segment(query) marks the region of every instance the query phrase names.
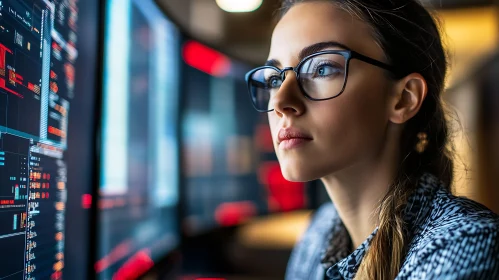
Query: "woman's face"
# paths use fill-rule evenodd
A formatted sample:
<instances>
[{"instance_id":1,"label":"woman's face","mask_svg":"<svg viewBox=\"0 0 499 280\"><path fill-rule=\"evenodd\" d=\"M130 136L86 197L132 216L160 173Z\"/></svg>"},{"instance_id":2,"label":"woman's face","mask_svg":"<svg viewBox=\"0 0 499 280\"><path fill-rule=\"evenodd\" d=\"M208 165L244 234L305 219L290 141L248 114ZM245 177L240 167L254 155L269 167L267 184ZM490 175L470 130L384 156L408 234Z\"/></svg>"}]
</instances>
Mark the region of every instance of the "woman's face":
<instances>
[{"instance_id":1,"label":"woman's face","mask_svg":"<svg viewBox=\"0 0 499 280\"><path fill-rule=\"evenodd\" d=\"M286 72L286 78L278 91L269 103L275 110L268 113L274 146L284 177L292 181L308 181L324 177L347 168L374 160L382 149L388 125L388 103L392 84L383 69L353 58L349 64L348 79L344 92L338 97L322 101L311 101L301 93L295 74L291 71ZM370 26L346 12L329 3L319 1L299 4L291 8L280 21L273 32L269 57L280 69L290 66L295 67L300 61L300 52L315 44L323 42L337 42L354 51L386 63L385 55L372 36ZM306 140L284 140L301 134ZM342 49L330 45L323 50Z\"/></svg>"}]
</instances>

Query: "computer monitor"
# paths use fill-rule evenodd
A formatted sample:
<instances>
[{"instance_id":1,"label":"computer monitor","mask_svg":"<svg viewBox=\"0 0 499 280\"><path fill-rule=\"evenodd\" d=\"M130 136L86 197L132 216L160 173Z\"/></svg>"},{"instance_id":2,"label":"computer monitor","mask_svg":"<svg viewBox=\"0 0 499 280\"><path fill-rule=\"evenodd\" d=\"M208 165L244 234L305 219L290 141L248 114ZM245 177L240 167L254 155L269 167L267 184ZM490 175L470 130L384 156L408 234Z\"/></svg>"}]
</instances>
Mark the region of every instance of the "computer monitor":
<instances>
[{"instance_id":1,"label":"computer monitor","mask_svg":"<svg viewBox=\"0 0 499 280\"><path fill-rule=\"evenodd\" d=\"M182 46L183 68L182 147L183 166L182 173L183 230L188 236L201 234L219 227L237 225L255 216L275 212L288 211L305 207L305 192L303 183L295 183L284 180L275 155L266 114L259 113L252 107L244 77L245 73L251 69L250 65L227 55L186 36Z\"/></svg>"},{"instance_id":2,"label":"computer monitor","mask_svg":"<svg viewBox=\"0 0 499 280\"><path fill-rule=\"evenodd\" d=\"M178 148L177 131L179 87L179 34L174 24L169 21L152 0L108 0L106 4L104 71L100 149L100 182L98 208L97 260L94 267L98 279L123 279L141 274L178 245L179 239L177 214L178 192Z\"/></svg>"},{"instance_id":3,"label":"computer monitor","mask_svg":"<svg viewBox=\"0 0 499 280\"><path fill-rule=\"evenodd\" d=\"M90 217L94 140L95 71L97 63L98 15L98 1L56 0L0 0L0 249L0 279L87 279Z\"/></svg>"}]
</instances>

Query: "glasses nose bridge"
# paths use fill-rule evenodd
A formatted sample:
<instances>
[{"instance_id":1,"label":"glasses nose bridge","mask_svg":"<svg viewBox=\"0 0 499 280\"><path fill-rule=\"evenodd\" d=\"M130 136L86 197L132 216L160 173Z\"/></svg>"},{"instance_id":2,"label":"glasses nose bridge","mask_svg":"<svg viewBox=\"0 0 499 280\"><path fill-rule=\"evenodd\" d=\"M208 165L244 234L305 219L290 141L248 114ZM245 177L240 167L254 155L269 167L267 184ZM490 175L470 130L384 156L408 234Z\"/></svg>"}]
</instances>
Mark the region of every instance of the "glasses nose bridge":
<instances>
[{"instance_id":1,"label":"glasses nose bridge","mask_svg":"<svg viewBox=\"0 0 499 280\"><path fill-rule=\"evenodd\" d=\"M298 72L297 72L295 67L286 67L281 70L280 71L280 75L283 83L286 77L286 72L291 70L295 73L298 78Z\"/></svg>"}]
</instances>

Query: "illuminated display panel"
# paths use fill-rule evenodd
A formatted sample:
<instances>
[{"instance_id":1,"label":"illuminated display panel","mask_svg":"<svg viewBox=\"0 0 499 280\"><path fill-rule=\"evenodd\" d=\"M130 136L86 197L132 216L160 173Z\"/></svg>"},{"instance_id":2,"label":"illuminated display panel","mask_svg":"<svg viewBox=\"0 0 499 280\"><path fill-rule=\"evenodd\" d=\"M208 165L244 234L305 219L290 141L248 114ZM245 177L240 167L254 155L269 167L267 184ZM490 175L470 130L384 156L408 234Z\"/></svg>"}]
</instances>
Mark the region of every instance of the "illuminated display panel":
<instances>
[{"instance_id":1,"label":"illuminated display panel","mask_svg":"<svg viewBox=\"0 0 499 280\"><path fill-rule=\"evenodd\" d=\"M88 73L94 73L96 68L98 6L97 1L55 0L1 0L0 5L0 235L0 263L0 279L63 279L87 279L89 235L89 210L91 203L92 153L94 132L95 76ZM84 197L87 203L82 204Z\"/></svg>"},{"instance_id":2,"label":"illuminated display panel","mask_svg":"<svg viewBox=\"0 0 499 280\"><path fill-rule=\"evenodd\" d=\"M179 240L177 220L178 187L178 160L177 133L179 61L180 55L178 32L175 27L161 12L152 0L109 0L106 5L105 47L104 58L103 105L100 157L101 161L98 215L99 219L97 260L94 267L98 279L123 279L141 274L176 246Z\"/></svg>"}]
</instances>

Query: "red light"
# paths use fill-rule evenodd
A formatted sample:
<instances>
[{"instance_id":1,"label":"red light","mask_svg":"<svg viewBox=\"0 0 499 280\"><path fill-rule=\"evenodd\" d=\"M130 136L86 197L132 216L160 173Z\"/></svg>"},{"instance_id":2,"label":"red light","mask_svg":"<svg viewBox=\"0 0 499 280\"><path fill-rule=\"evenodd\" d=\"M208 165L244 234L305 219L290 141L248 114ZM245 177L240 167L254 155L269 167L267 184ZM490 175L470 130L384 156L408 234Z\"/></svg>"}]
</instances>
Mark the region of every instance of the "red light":
<instances>
[{"instance_id":1,"label":"red light","mask_svg":"<svg viewBox=\"0 0 499 280\"><path fill-rule=\"evenodd\" d=\"M269 208L273 211L288 211L305 207L304 183L287 181L283 176L278 161L273 161L262 164L258 172L260 182L268 187L269 196L268 197Z\"/></svg>"},{"instance_id":2,"label":"red light","mask_svg":"<svg viewBox=\"0 0 499 280\"><path fill-rule=\"evenodd\" d=\"M85 209L89 209L91 207L92 203L92 195L88 194L84 194L83 196L82 194L82 207Z\"/></svg>"},{"instance_id":3,"label":"red light","mask_svg":"<svg viewBox=\"0 0 499 280\"><path fill-rule=\"evenodd\" d=\"M62 48L55 42L52 43L52 48L58 51L60 51Z\"/></svg>"},{"instance_id":4,"label":"red light","mask_svg":"<svg viewBox=\"0 0 499 280\"><path fill-rule=\"evenodd\" d=\"M6 87L6 83L5 79L1 78L0 79L0 88L4 89L6 91L19 97L20 98L24 98L24 96L16 92L11 90Z\"/></svg>"},{"instance_id":5,"label":"red light","mask_svg":"<svg viewBox=\"0 0 499 280\"><path fill-rule=\"evenodd\" d=\"M53 273L52 272L51 279L54 280L61 279L62 277L62 273L61 271L57 271Z\"/></svg>"},{"instance_id":6,"label":"red light","mask_svg":"<svg viewBox=\"0 0 499 280\"><path fill-rule=\"evenodd\" d=\"M117 272L113 275L112 280L127 280L136 279L147 271L154 266L154 263L150 256L150 249L143 249L135 254L119 268Z\"/></svg>"},{"instance_id":7,"label":"red light","mask_svg":"<svg viewBox=\"0 0 499 280\"><path fill-rule=\"evenodd\" d=\"M22 84L22 82L24 79L22 76L17 73L15 75L15 82L19 84Z\"/></svg>"},{"instance_id":8,"label":"red light","mask_svg":"<svg viewBox=\"0 0 499 280\"><path fill-rule=\"evenodd\" d=\"M238 224L242 222L250 217L255 216L257 211L255 206L253 202L247 201L241 201L239 202L231 202L223 203L218 206L215 211L215 220L220 224L224 226L230 226Z\"/></svg>"},{"instance_id":9,"label":"red light","mask_svg":"<svg viewBox=\"0 0 499 280\"><path fill-rule=\"evenodd\" d=\"M113 249L105 256L99 260L94 264L94 268L97 274L103 271L120 260L126 257L131 252L132 248L132 244L133 244L131 240L125 240Z\"/></svg>"},{"instance_id":10,"label":"red light","mask_svg":"<svg viewBox=\"0 0 499 280\"><path fill-rule=\"evenodd\" d=\"M52 126L49 126L48 128L48 132L51 134L58 136L62 138L64 138L66 137L66 133L62 130L59 129ZM47 181L48 179L49 181L50 177L47 173Z\"/></svg>"},{"instance_id":11,"label":"red light","mask_svg":"<svg viewBox=\"0 0 499 280\"><path fill-rule=\"evenodd\" d=\"M184 61L190 66L206 73L213 76L221 77L226 76L229 72L231 67L231 63L229 58L222 54L198 42L194 41L189 41L184 44L182 53Z\"/></svg>"},{"instance_id":12,"label":"red light","mask_svg":"<svg viewBox=\"0 0 499 280\"><path fill-rule=\"evenodd\" d=\"M54 92L54 93L58 93L58 88L59 90L57 83L55 82L51 82L50 85L50 90Z\"/></svg>"}]
</instances>

